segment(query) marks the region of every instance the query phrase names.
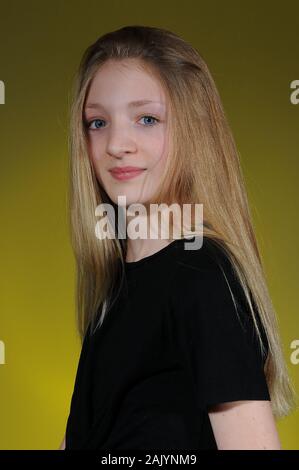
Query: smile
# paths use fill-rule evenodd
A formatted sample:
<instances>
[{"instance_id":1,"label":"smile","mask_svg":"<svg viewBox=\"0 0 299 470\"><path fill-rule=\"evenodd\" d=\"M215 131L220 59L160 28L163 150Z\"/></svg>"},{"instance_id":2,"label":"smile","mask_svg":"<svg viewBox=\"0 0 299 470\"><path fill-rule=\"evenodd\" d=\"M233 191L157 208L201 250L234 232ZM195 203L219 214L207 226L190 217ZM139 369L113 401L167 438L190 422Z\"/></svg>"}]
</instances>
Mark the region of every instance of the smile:
<instances>
[{"instance_id":1,"label":"smile","mask_svg":"<svg viewBox=\"0 0 299 470\"><path fill-rule=\"evenodd\" d=\"M114 172L112 171L110 172L113 177L118 180L127 180L135 177L142 173L142 172L146 170L142 169L138 169L140 170L135 170Z\"/></svg>"}]
</instances>

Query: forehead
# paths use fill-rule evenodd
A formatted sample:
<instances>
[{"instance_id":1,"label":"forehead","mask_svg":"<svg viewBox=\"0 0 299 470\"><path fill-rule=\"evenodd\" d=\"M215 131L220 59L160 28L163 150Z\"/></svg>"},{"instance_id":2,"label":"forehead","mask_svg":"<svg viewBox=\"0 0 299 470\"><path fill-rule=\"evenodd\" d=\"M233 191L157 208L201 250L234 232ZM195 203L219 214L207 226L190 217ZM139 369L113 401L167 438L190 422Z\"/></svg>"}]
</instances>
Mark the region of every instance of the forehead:
<instances>
[{"instance_id":1,"label":"forehead","mask_svg":"<svg viewBox=\"0 0 299 470\"><path fill-rule=\"evenodd\" d=\"M124 59L126 60L116 61L109 60L99 68L92 80L87 94L85 107L89 108L91 104L102 104L103 107L115 104L127 106L134 101L139 103L139 105L152 105L161 107L165 107L166 103L166 95L158 76L148 67L144 68L142 62L135 59Z\"/></svg>"}]
</instances>

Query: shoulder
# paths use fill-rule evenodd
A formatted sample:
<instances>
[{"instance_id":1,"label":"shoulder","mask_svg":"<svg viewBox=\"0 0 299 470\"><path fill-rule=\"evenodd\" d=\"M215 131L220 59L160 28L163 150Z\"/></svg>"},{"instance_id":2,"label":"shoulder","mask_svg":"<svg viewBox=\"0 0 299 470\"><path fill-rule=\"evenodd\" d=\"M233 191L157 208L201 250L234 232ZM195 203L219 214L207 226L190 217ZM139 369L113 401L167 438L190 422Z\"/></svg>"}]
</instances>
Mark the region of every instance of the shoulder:
<instances>
[{"instance_id":1,"label":"shoulder","mask_svg":"<svg viewBox=\"0 0 299 470\"><path fill-rule=\"evenodd\" d=\"M206 325L214 326L216 322L220 326L225 326L225 329L231 327L241 320L243 327L250 321L252 317L245 293L243 287L235 270L230 257L222 244L217 241L205 237L202 242L202 246L197 249L185 249L184 242L180 244L179 251L176 261L176 270L174 274L173 287L172 293L174 306L184 312L190 311L191 318L195 316L197 321L201 321Z\"/></svg>"},{"instance_id":2,"label":"shoulder","mask_svg":"<svg viewBox=\"0 0 299 470\"><path fill-rule=\"evenodd\" d=\"M233 289L235 294L242 295L242 290L236 273L229 255L222 243L207 237L194 237L188 241L180 241L178 253L176 260L176 264L175 281L176 285L185 285L193 286L194 284L205 289L212 289L215 294L215 288L226 291L229 286Z\"/></svg>"},{"instance_id":3,"label":"shoulder","mask_svg":"<svg viewBox=\"0 0 299 470\"><path fill-rule=\"evenodd\" d=\"M176 260L176 270L174 276L174 283L172 295L174 308L196 328L203 332L213 331L214 336L215 327L232 340L233 336L247 335L246 341L251 341L255 334L252 314L242 285L236 272L231 258L222 244L206 237L198 250L184 250L184 244L180 244L180 250ZM267 348L267 342L257 309L253 303L258 325ZM253 300L250 290L248 296Z\"/></svg>"},{"instance_id":4,"label":"shoulder","mask_svg":"<svg viewBox=\"0 0 299 470\"><path fill-rule=\"evenodd\" d=\"M207 237L201 237L197 236L189 239L185 239L179 240L178 249L177 264L190 270L191 269L201 271L212 271L216 269L220 262L226 264L227 267L229 265L227 254L223 243Z\"/></svg>"}]
</instances>

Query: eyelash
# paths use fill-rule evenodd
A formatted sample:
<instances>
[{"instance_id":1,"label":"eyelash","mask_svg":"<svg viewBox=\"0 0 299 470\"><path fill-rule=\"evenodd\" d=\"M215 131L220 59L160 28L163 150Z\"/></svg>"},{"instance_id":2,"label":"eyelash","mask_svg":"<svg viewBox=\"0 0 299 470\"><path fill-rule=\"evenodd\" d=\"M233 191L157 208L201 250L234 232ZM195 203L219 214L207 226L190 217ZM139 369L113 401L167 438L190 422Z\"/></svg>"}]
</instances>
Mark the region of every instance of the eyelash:
<instances>
[{"instance_id":1,"label":"eyelash","mask_svg":"<svg viewBox=\"0 0 299 470\"><path fill-rule=\"evenodd\" d=\"M87 128L87 129L92 131L96 130L100 130L102 128L91 129L90 126L94 121L105 121L101 119L93 119L89 121L85 121L85 125ZM161 120L155 117L156 116L149 115L144 115L140 117L140 119L145 118L151 118L155 120L157 124ZM154 122L153 124L145 125L145 127L150 127L156 124Z\"/></svg>"}]
</instances>

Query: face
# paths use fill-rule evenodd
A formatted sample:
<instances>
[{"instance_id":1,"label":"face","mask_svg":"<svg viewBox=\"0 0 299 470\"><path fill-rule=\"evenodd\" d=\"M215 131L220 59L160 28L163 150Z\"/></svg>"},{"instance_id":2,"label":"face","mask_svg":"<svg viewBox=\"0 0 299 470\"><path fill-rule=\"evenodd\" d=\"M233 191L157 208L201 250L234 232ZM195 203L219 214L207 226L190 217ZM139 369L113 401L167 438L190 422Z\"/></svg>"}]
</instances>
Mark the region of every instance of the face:
<instances>
[{"instance_id":1,"label":"face","mask_svg":"<svg viewBox=\"0 0 299 470\"><path fill-rule=\"evenodd\" d=\"M148 202L158 187L161 175L165 165L167 152L167 113L166 96L158 79L143 69L136 59L125 59L120 62L108 61L99 69L92 82L85 102L84 117L88 138L88 151L95 173L100 184L114 203L118 203L117 197L122 195L126 197L126 206L135 203L143 203ZM131 171L125 172L120 170L125 167L131 167Z\"/></svg>"}]
</instances>

